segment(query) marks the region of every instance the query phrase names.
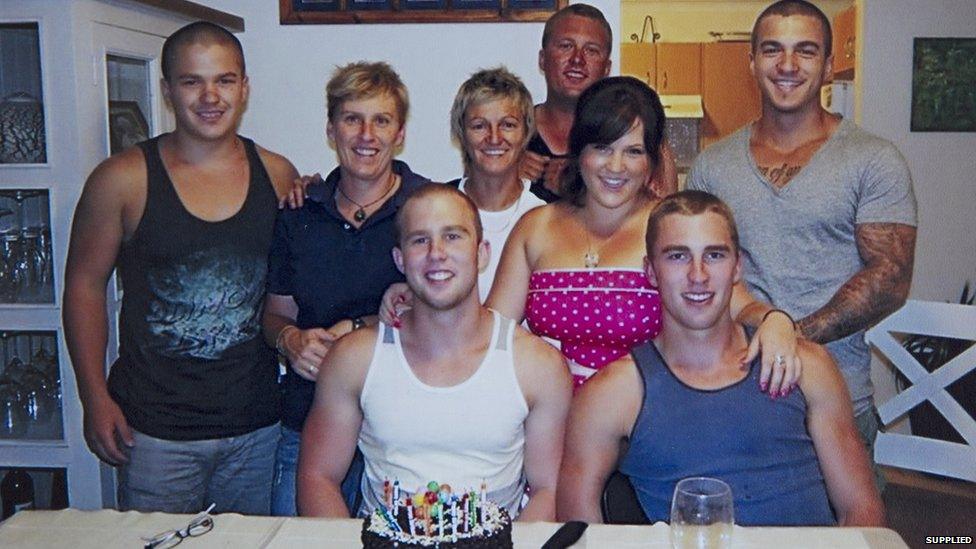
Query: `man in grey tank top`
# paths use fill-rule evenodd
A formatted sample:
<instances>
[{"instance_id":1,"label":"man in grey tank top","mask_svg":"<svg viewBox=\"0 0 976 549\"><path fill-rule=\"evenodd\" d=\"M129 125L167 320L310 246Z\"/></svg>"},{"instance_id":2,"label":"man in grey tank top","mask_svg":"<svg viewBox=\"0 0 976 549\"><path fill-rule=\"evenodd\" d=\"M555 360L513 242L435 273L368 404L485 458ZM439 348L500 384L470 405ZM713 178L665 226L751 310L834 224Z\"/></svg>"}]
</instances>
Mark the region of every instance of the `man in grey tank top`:
<instances>
[{"instance_id":1,"label":"man in grey tank top","mask_svg":"<svg viewBox=\"0 0 976 549\"><path fill-rule=\"evenodd\" d=\"M84 435L89 448L101 461L119 468L119 508L127 510L197 513L213 502L215 513L269 514L274 449L278 438L277 367L273 350L262 341L259 322L277 199L289 190L298 173L288 160L236 134L249 92L241 44L230 32L209 22L196 22L179 29L164 42L161 58L163 95L175 116L175 130L125 150L102 162L89 176L75 212L65 277L64 328L84 412ZM105 363L109 321L106 311L106 286L117 263L125 287L119 330L119 356L106 383Z\"/></svg>"},{"instance_id":2,"label":"man in grey tank top","mask_svg":"<svg viewBox=\"0 0 976 549\"><path fill-rule=\"evenodd\" d=\"M350 517L339 488L358 443L365 459L363 511L370 512L383 500L382 481L398 482L411 493L431 480L451 485L456 491L475 487L487 478L488 498L524 520L554 520L556 482L562 451L564 424L571 397L571 379L560 353L537 337L480 304L477 286L478 271L486 266L490 249L484 240L476 206L461 192L448 185L426 184L411 193L397 214L398 245L392 254L415 297L412 309L402 315L401 327L372 326L351 332L337 341L320 368L313 405L304 425L298 468L298 505L300 514L308 516ZM530 487L528 503L522 507L526 483Z\"/></svg>"},{"instance_id":3,"label":"man in grey tank top","mask_svg":"<svg viewBox=\"0 0 976 549\"><path fill-rule=\"evenodd\" d=\"M867 454L855 430L850 401L836 366L822 347L802 340L797 350L805 366L798 391L782 397L765 395L753 380L758 369L755 363L743 369L739 359L748 345L744 329L732 319L729 309L732 288L742 275L738 239L730 209L713 195L699 191L683 191L661 201L648 219L646 272L652 284L659 288L664 314L662 331L655 340L635 349L630 357L613 362L587 383L574 399L567 426L566 445L560 475L557 501L559 519L602 522L600 499L606 481L617 466L632 482L645 513L652 520L667 520L671 495L678 480L692 476L715 476L732 485L737 524L832 524L831 506L840 525L878 526L884 523L884 508L872 479Z\"/></svg>"},{"instance_id":4,"label":"man in grey tank top","mask_svg":"<svg viewBox=\"0 0 976 549\"><path fill-rule=\"evenodd\" d=\"M746 284L753 294L794 316L803 337L826 346L842 371L853 402L859 431L871 450L879 425L872 405L871 356L863 335L866 329L903 305L910 291L916 235L916 204L908 165L894 145L821 108L820 89L832 73L832 42L830 22L819 8L802 0L784 0L767 7L758 17L752 32L751 66L762 96L761 118L700 153L687 179L687 188L712 192L732 207L741 232Z\"/></svg>"}]
</instances>

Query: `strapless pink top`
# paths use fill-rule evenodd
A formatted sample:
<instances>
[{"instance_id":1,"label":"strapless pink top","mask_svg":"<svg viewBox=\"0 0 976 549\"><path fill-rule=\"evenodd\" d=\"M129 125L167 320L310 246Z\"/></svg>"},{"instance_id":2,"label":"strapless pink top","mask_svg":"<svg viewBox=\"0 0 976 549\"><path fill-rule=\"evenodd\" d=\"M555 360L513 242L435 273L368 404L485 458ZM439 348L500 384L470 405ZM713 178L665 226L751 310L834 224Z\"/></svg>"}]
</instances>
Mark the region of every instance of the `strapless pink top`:
<instances>
[{"instance_id":1,"label":"strapless pink top","mask_svg":"<svg viewBox=\"0 0 976 549\"><path fill-rule=\"evenodd\" d=\"M593 374L607 364L627 354L632 348L653 338L659 333L661 325L661 308L659 294L649 283L644 272L636 269L609 268L577 270L546 270L533 272L530 278L526 309L526 320L533 333L560 341L563 355L570 361L575 383L580 386Z\"/></svg>"}]
</instances>

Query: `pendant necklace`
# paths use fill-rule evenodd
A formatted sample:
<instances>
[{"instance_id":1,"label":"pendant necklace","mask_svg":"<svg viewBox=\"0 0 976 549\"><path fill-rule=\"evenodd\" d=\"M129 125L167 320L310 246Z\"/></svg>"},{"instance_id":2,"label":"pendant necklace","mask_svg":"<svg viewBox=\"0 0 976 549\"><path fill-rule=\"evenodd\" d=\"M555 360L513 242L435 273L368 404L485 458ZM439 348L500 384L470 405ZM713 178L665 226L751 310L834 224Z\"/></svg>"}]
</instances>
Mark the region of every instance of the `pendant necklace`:
<instances>
[{"instance_id":1,"label":"pendant necklace","mask_svg":"<svg viewBox=\"0 0 976 549\"><path fill-rule=\"evenodd\" d=\"M593 269L598 267L600 261L599 248L595 251L593 250L592 241L589 233L585 228L585 223L584 225L584 232L587 242L587 252L585 253L583 258L585 267L589 269Z\"/></svg>"},{"instance_id":2,"label":"pendant necklace","mask_svg":"<svg viewBox=\"0 0 976 549\"><path fill-rule=\"evenodd\" d=\"M349 202L358 207L358 209L354 212L353 217L356 222L361 223L365 220L367 216L366 209L386 198L395 185L396 179L396 174L391 173L390 182L388 187L384 193L378 198L364 205L360 204L351 198L342 190L341 185L337 184L337 191Z\"/></svg>"},{"instance_id":3,"label":"pendant necklace","mask_svg":"<svg viewBox=\"0 0 976 549\"><path fill-rule=\"evenodd\" d=\"M594 269L598 267L600 262L600 249L612 238L613 234L607 237L603 238L596 249L594 249L590 232L587 229L585 222L582 223L587 244L587 250L583 257L584 266L589 269Z\"/></svg>"},{"instance_id":4,"label":"pendant necklace","mask_svg":"<svg viewBox=\"0 0 976 549\"><path fill-rule=\"evenodd\" d=\"M584 255L584 263L585 267L589 269L593 269L599 266L600 257L598 251L596 252L592 251L592 249L589 237L587 235L588 247L587 251Z\"/></svg>"}]
</instances>

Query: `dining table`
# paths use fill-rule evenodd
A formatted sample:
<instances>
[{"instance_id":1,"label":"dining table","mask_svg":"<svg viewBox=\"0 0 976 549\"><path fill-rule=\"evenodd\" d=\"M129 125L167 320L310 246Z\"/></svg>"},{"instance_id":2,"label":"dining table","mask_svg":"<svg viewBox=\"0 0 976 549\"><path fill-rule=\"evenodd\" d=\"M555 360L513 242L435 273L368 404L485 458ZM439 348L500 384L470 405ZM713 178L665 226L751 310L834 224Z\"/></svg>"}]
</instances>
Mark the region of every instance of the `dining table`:
<instances>
[{"instance_id":1,"label":"dining table","mask_svg":"<svg viewBox=\"0 0 976 549\"><path fill-rule=\"evenodd\" d=\"M195 516L162 513L122 512L111 510L86 511L73 509L54 511L20 511L0 525L0 548L42 548L103 549L142 547L147 539L165 531L184 529ZM180 549L207 548L244 548L309 549L361 547L360 537L363 521L359 519L338 519L291 517L258 517L229 513L213 515L213 528L204 534L185 538L180 544ZM734 526L731 548L862 549L899 549L908 547L895 531L883 528L816 527L748 527ZM590 525L573 548L670 548L669 526L664 523L642 526L620 525ZM552 522L516 522L512 530L515 548L539 548L562 524Z\"/></svg>"}]
</instances>

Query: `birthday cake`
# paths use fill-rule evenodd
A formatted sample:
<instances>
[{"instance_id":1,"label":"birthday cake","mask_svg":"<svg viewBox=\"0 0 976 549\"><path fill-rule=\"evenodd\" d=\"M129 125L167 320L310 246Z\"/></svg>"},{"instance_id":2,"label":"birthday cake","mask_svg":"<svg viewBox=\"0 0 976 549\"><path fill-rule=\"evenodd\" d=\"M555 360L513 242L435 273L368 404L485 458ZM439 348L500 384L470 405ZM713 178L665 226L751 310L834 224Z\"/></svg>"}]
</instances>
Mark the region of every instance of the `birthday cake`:
<instances>
[{"instance_id":1,"label":"birthday cake","mask_svg":"<svg viewBox=\"0 0 976 549\"><path fill-rule=\"evenodd\" d=\"M386 492L385 504L365 518L361 538L365 549L383 549L393 547L431 547L441 549L509 549L513 547L511 519L506 510L486 500L484 485L480 495L472 491L455 494L450 486L433 481L410 495L402 496L397 488Z\"/></svg>"}]
</instances>

